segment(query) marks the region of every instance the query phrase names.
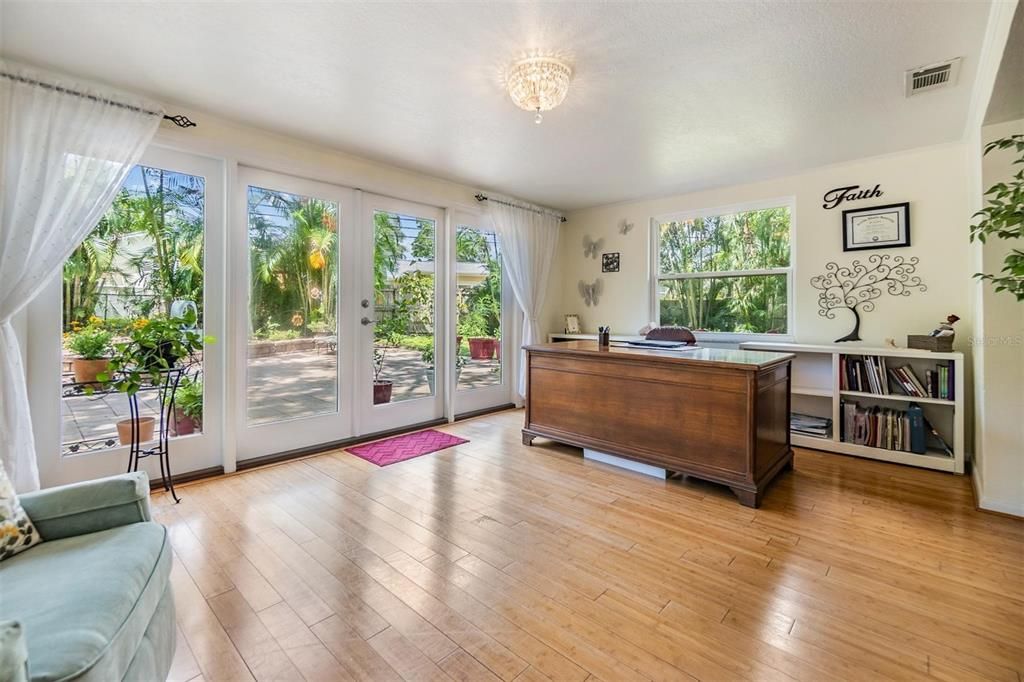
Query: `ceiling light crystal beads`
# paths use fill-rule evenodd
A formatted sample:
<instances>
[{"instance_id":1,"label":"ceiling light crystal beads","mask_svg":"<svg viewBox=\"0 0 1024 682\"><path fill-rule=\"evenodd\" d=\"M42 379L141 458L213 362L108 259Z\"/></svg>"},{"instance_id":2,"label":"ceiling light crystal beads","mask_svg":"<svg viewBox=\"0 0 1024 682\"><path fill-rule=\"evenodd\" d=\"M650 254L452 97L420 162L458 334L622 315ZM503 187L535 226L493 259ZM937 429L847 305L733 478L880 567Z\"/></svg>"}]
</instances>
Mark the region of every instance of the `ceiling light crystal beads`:
<instances>
[{"instance_id":1,"label":"ceiling light crystal beads","mask_svg":"<svg viewBox=\"0 0 1024 682\"><path fill-rule=\"evenodd\" d=\"M572 76L572 70L565 62L551 57L532 57L515 62L510 66L506 78L509 95L515 104L522 109L536 112L535 122L539 124L543 121L541 112L550 110L558 106L565 99Z\"/></svg>"}]
</instances>

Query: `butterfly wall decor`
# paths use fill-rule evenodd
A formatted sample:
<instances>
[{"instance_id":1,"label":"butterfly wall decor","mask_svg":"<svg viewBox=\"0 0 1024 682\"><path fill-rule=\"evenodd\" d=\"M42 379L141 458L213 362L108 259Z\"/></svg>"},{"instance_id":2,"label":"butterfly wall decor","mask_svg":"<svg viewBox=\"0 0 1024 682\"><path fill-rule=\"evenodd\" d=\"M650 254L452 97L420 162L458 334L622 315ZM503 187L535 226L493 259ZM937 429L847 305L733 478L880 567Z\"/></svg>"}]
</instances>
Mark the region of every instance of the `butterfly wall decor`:
<instances>
[{"instance_id":1,"label":"butterfly wall decor","mask_svg":"<svg viewBox=\"0 0 1024 682\"><path fill-rule=\"evenodd\" d=\"M596 259L603 246L604 239L592 240L589 235L584 235L583 242L584 256Z\"/></svg>"},{"instance_id":2,"label":"butterfly wall decor","mask_svg":"<svg viewBox=\"0 0 1024 682\"><path fill-rule=\"evenodd\" d=\"M598 277L593 283L588 283L582 280L578 281L578 288L586 306L597 306L599 297L603 290L603 281Z\"/></svg>"},{"instance_id":3,"label":"butterfly wall decor","mask_svg":"<svg viewBox=\"0 0 1024 682\"><path fill-rule=\"evenodd\" d=\"M622 220L619 226L619 233L623 235L627 235L634 228L634 224L625 220Z\"/></svg>"}]
</instances>

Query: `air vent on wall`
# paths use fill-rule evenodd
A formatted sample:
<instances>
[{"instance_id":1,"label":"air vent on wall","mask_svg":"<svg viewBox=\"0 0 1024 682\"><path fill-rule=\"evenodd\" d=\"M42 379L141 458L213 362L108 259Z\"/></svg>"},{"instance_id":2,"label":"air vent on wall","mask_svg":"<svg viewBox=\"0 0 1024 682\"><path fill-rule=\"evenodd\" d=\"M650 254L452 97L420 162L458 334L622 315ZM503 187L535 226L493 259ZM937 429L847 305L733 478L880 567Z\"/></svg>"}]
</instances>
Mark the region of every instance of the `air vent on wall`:
<instances>
[{"instance_id":1,"label":"air vent on wall","mask_svg":"<svg viewBox=\"0 0 1024 682\"><path fill-rule=\"evenodd\" d=\"M919 93L956 85L960 63L960 58L953 59L912 69L905 72L905 90L908 97Z\"/></svg>"}]
</instances>

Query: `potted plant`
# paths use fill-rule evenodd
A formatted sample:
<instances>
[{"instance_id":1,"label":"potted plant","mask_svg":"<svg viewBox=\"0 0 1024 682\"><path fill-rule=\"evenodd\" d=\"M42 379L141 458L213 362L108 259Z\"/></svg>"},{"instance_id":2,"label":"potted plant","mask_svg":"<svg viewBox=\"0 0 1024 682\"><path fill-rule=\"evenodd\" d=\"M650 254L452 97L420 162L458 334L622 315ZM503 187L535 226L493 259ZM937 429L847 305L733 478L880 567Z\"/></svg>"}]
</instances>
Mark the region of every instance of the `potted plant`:
<instances>
[{"instance_id":1,"label":"potted plant","mask_svg":"<svg viewBox=\"0 0 1024 682\"><path fill-rule=\"evenodd\" d=\"M195 328L195 312L187 311L183 317L140 319L133 322L126 341L114 344L114 352L109 364L109 372L98 374L97 380L108 384L115 389L130 395L136 393L145 381L150 385L158 385L161 379L161 372L175 366L186 357L197 360L196 355L206 343L214 343L213 337L203 337Z\"/></svg>"},{"instance_id":2,"label":"potted plant","mask_svg":"<svg viewBox=\"0 0 1024 682\"><path fill-rule=\"evenodd\" d=\"M1008 239L1010 244L1019 244L1024 237L1024 213L1020 210L1024 201L1024 171L1018 171L1010 180L993 185L985 194L988 203L974 217L980 220L970 228L970 239L986 243L988 238ZM1005 291L1015 296L1017 301L1024 302L1024 249L1007 246L1002 268L999 273L976 273L974 277L991 282L996 292ZM994 150L1011 150L1017 157L1013 164L1024 164L1024 134L1015 134L986 144L984 151L985 156Z\"/></svg>"},{"instance_id":3,"label":"potted plant","mask_svg":"<svg viewBox=\"0 0 1024 682\"><path fill-rule=\"evenodd\" d=\"M97 382L97 376L106 372L110 361L109 354L111 349L112 333L103 328L98 322L91 320L89 325L68 335L67 348L77 356L72 361L72 369L76 382L82 384L92 384Z\"/></svg>"},{"instance_id":4,"label":"potted plant","mask_svg":"<svg viewBox=\"0 0 1024 682\"><path fill-rule=\"evenodd\" d=\"M427 380L431 396L434 392L435 382L434 352L433 346L421 352L421 357L426 366ZM468 361L467 357L459 353L457 347L455 364L456 370L456 385L458 385L462 370Z\"/></svg>"},{"instance_id":5,"label":"potted plant","mask_svg":"<svg viewBox=\"0 0 1024 682\"><path fill-rule=\"evenodd\" d=\"M425 372L430 394L434 394L435 381L434 352L433 346L431 346L422 351L421 358L426 366Z\"/></svg>"},{"instance_id":6,"label":"potted plant","mask_svg":"<svg viewBox=\"0 0 1024 682\"><path fill-rule=\"evenodd\" d=\"M108 371L97 375L97 380L119 391L133 396L143 385L159 385L162 380L162 372L175 366L185 358L195 358L205 343L213 343L216 339L202 336L196 329L196 317L194 311L189 310L181 317L150 319L138 319L133 322L126 341L114 344L114 352L108 366ZM154 425L153 417L139 417L138 422L140 443L153 439ZM116 425L121 443L126 445L131 443L132 419L120 420Z\"/></svg>"},{"instance_id":7,"label":"potted plant","mask_svg":"<svg viewBox=\"0 0 1024 682\"><path fill-rule=\"evenodd\" d=\"M471 310L460 319L459 329L460 335L468 337L470 356L474 360L490 359L494 352L492 339L487 338L487 331L483 316L475 310Z\"/></svg>"},{"instance_id":8,"label":"potted plant","mask_svg":"<svg viewBox=\"0 0 1024 682\"><path fill-rule=\"evenodd\" d=\"M142 443L153 440L155 429L155 417L145 416L138 419L139 437L139 443ZM123 445L130 445L132 442L132 419L125 419L117 422L116 426L120 443Z\"/></svg>"},{"instance_id":9,"label":"potted plant","mask_svg":"<svg viewBox=\"0 0 1024 682\"><path fill-rule=\"evenodd\" d=\"M404 306L399 306L392 317L378 321L375 330L375 336L373 366L373 404L382 404L391 402L393 382L389 380L380 378L388 352L398 347L408 326L408 320Z\"/></svg>"},{"instance_id":10,"label":"potted plant","mask_svg":"<svg viewBox=\"0 0 1024 682\"><path fill-rule=\"evenodd\" d=\"M172 425L172 433L177 436L188 435L200 430L203 411L203 386L202 379L198 377L192 379L186 378L181 379L175 395L174 417Z\"/></svg>"},{"instance_id":11,"label":"potted plant","mask_svg":"<svg viewBox=\"0 0 1024 682\"><path fill-rule=\"evenodd\" d=\"M468 361L468 357L457 352L456 355L456 387L460 380L461 376L461 372L467 363Z\"/></svg>"}]
</instances>

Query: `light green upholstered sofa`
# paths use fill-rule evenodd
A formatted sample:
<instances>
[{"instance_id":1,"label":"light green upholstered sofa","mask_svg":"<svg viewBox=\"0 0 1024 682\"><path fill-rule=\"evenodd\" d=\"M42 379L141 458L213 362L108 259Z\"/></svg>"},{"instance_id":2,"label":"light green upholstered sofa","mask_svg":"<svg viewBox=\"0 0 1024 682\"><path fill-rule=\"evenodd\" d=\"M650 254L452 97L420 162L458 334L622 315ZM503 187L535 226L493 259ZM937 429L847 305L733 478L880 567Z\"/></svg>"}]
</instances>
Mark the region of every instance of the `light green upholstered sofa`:
<instances>
[{"instance_id":1,"label":"light green upholstered sofa","mask_svg":"<svg viewBox=\"0 0 1024 682\"><path fill-rule=\"evenodd\" d=\"M45 541L0 564L0 620L20 623L28 660L28 678L33 681L56 680L108 681L127 680L149 681L166 680L175 648L175 615L170 585L171 549L165 527L151 521L148 479L144 473L134 473L20 495L20 501Z\"/></svg>"}]
</instances>

